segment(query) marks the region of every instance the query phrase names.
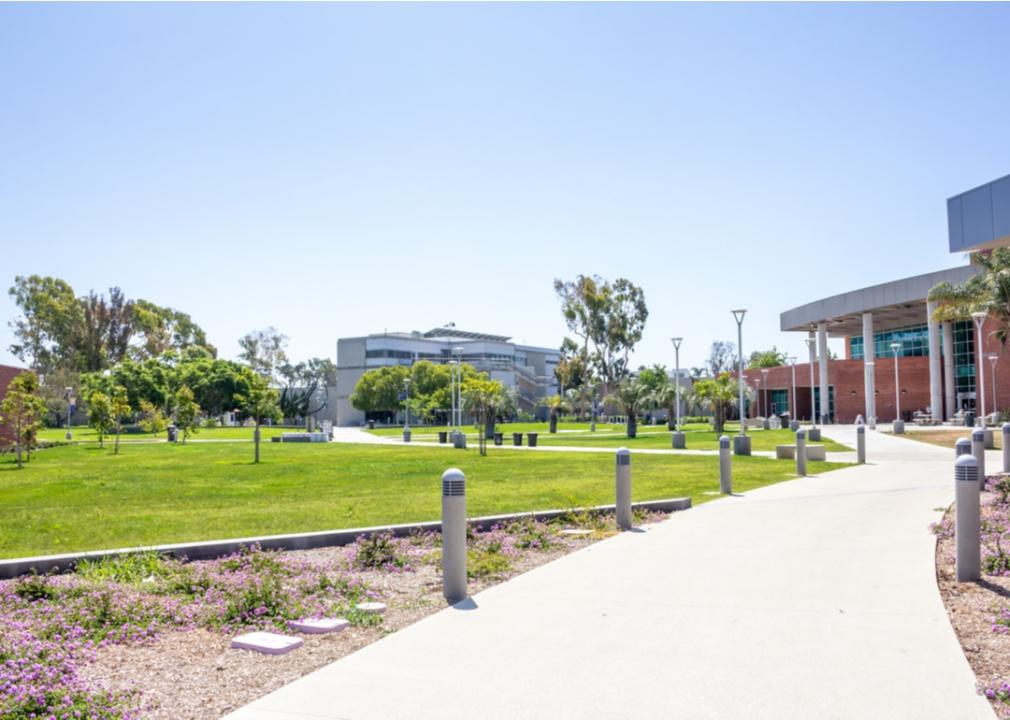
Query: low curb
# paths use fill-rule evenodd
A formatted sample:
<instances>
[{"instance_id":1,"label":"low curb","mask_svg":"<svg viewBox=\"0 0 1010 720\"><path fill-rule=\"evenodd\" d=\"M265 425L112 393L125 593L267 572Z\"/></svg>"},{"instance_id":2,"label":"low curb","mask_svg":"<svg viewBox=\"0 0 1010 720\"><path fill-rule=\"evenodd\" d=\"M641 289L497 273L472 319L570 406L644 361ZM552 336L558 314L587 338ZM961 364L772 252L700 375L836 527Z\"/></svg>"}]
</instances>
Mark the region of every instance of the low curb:
<instances>
[{"instance_id":1,"label":"low curb","mask_svg":"<svg viewBox=\"0 0 1010 720\"><path fill-rule=\"evenodd\" d=\"M0 561L0 579L10 579L34 572L41 574L70 571L83 560L98 560L111 557L151 551L192 560L208 560L235 553L245 547L257 545L264 549L277 550L302 550L352 544L358 537L389 532L396 536L404 536L416 532L441 531L441 521L426 522L315 532L254 537L175 544L158 545L10 559ZM467 520L470 526L484 530L503 522L525 518L549 520L574 512L615 510L614 504L586 508L556 509L478 517ZM673 498L669 499L632 503L633 508L665 512L683 511L691 507L691 498Z\"/></svg>"}]
</instances>

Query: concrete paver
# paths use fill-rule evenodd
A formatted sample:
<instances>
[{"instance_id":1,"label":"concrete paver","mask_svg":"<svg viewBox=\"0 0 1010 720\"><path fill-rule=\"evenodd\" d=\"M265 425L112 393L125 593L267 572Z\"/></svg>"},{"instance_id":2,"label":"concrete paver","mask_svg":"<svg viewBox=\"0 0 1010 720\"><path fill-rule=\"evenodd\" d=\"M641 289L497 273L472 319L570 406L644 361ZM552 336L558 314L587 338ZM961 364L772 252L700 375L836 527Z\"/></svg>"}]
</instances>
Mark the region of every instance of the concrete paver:
<instances>
[{"instance_id":1,"label":"concrete paver","mask_svg":"<svg viewBox=\"0 0 1010 720\"><path fill-rule=\"evenodd\" d=\"M663 523L616 536L513 579L421 621L229 714L228 720L294 720L298 718L685 718L958 718L994 718L988 703L974 693L974 678L949 623L934 580L934 540L927 527L953 499L952 450L867 431L869 464L784 483L698 506ZM854 447L854 428L832 427L831 436Z\"/></svg>"}]
</instances>

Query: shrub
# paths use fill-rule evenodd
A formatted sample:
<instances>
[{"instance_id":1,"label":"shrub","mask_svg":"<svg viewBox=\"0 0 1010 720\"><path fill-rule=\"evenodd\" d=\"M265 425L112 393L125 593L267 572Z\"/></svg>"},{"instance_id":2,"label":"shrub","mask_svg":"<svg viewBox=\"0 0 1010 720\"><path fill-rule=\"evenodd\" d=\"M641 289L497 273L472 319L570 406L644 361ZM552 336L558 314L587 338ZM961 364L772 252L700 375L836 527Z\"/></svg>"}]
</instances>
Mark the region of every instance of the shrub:
<instances>
[{"instance_id":1,"label":"shrub","mask_svg":"<svg viewBox=\"0 0 1010 720\"><path fill-rule=\"evenodd\" d=\"M391 533L379 533L358 538L355 542L355 551L353 566L359 569L382 569L386 570L405 569L409 567L409 559L399 548L396 540Z\"/></svg>"}]
</instances>

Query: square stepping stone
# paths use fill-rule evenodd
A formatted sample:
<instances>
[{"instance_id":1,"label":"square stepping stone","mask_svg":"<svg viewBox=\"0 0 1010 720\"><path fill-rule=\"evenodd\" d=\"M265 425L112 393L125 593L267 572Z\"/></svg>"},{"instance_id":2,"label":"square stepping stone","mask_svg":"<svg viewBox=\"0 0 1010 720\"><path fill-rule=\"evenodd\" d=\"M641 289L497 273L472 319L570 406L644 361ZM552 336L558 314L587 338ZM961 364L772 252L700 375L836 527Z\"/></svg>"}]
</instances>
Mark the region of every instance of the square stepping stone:
<instances>
[{"instance_id":1,"label":"square stepping stone","mask_svg":"<svg viewBox=\"0 0 1010 720\"><path fill-rule=\"evenodd\" d=\"M318 634L343 631L349 625L349 621L342 618L316 618L314 619L305 619L289 621L289 627L293 630L309 634Z\"/></svg>"},{"instance_id":2,"label":"square stepping stone","mask_svg":"<svg viewBox=\"0 0 1010 720\"><path fill-rule=\"evenodd\" d=\"M383 603L377 602L367 602L363 603L359 603L356 607L359 611L371 614L380 614L385 612L387 606Z\"/></svg>"},{"instance_id":3,"label":"square stepping stone","mask_svg":"<svg viewBox=\"0 0 1010 720\"><path fill-rule=\"evenodd\" d=\"M232 648L245 649L267 654L276 655L283 654L303 645L302 639L268 632L254 632L234 638L231 643Z\"/></svg>"}]
</instances>

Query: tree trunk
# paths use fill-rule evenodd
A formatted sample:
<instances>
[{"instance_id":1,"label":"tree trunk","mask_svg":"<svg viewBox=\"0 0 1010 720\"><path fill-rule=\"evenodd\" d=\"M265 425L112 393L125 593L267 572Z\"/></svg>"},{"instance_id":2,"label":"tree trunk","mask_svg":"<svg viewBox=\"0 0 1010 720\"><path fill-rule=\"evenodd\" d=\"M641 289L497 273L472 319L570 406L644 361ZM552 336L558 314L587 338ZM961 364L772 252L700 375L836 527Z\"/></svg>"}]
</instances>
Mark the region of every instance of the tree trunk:
<instances>
[{"instance_id":1,"label":"tree trunk","mask_svg":"<svg viewBox=\"0 0 1010 720\"><path fill-rule=\"evenodd\" d=\"M630 413L627 417L627 421L626 428L628 438L635 438L637 434L637 421L634 413Z\"/></svg>"},{"instance_id":2,"label":"tree trunk","mask_svg":"<svg viewBox=\"0 0 1010 720\"><path fill-rule=\"evenodd\" d=\"M254 432L255 456L254 462L258 464L260 461L260 436L261 436L259 424L257 422Z\"/></svg>"},{"instance_id":3,"label":"tree trunk","mask_svg":"<svg viewBox=\"0 0 1010 720\"><path fill-rule=\"evenodd\" d=\"M485 419L484 426L485 426L484 433L485 438L493 438L495 431L495 414L490 411Z\"/></svg>"},{"instance_id":4,"label":"tree trunk","mask_svg":"<svg viewBox=\"0 0 1010 720\"><path fill-rule=\"evenodd\" d=\"M117 428L115 439L114 454L118 455L119 451L120 443L120 430Z\"/></svg>"},{"instance_id":5,"label":"tree trunk","mask_svg":"<svg viewBox=\"0 0 1010 720\"><path fill-rule=\"evenodd\" d=\"M714 430L717 435L721 435L723 431L724 421L723 415L724 411L722 405L720 404L713 409L713 420Z\"/></svg>"}]
</instances>

